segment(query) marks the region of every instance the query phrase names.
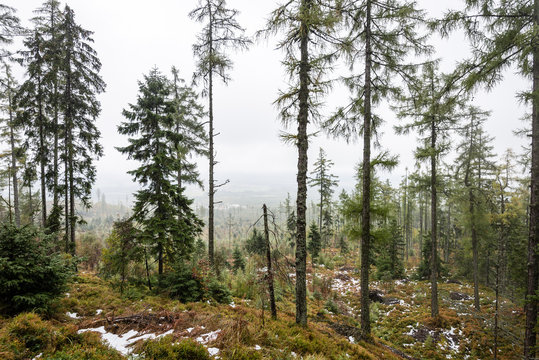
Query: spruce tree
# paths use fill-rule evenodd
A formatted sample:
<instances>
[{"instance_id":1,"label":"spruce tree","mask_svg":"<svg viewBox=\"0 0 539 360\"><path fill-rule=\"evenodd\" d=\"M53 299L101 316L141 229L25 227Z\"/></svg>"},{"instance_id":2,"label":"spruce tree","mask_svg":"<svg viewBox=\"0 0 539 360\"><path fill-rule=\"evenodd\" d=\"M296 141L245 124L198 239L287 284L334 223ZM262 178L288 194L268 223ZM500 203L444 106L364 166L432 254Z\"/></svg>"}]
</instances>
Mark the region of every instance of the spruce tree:
<instances>
[{"instance_id":1,"label":"spruce tree","mask_svg":"<svg viewBox=\"0 0 539 360\"><path fill-rule=\"evenodd\" d=\"M4 58L10 56L11 54L4 46L12 43L14 36L22 34L24 32L24 28L20 24L20 19L15 15L16 11L14 8L7 6L3 4L0 4L0 45L2 45L2 48L0 48L0 58Z\"/></svg>"},{"instance_id":2,"label":"spruce tree","mask_svg":"<svg viewBox=\"0 0 539 360\"><path fill-rule=\"evenodd\" d=\"M328 223L329 212L331 205L331 199L334 192L334 187L338 185L337 176L330 173L330 171L334 164L331 160L327 158L324 150L320 147L318 158L314 164L314 168L311 172L311 176L308 181L310 186L317 189L320 197L319 207L320 211L319 216L319 232L321 236L324 236L328 229L323 230L324 220ZM327 240L325 237L324 242Z\"/></svg>"},{"instance_id":3,"label":"spruce tree","mask_svg":"<svg viewBox=\"0 0 539 360\"><path fill-rule=\"evenodd\" d=\"M176 132L175 114L176 110L170 81L155 68L139 83L139 94L136 102L122 112L127 121L120 124L118 130L120 134L129 136L129 145L117 148L121 153L126 154L128 158L140 162L142 166L128 172L144 187L137 192L133 216L143 227L142 235L146 243L153 248L157 258L159 276L164 273L165 253L169 258L170 262L175 263L187 257L192 251L196 237L201 231L201 223L190 207L192 203L183 193L184 189L178 185L176 177L181 164L177 156L177 145L183 143L184 136Z\"/></svg>"},{"instance_id":4,"label":"spruce tree","mask_svg":"<svg viewBox=\"0 0 539 360\"><path fill-rule=\"evenodd\" d=\"M1 133L1 137L9 144L9 166L8 171L11 182L13 197L14 222L16 226L21 226L21 219L19 199L19 160L21 153L19 129L15 120L15 115L17 111L13 97L17 90L18 85L16 83L12 73L11 67L7 62L1 61L0 92L3 98L1 106L1 110L3 114Z\"/></svg>"},{"instance_id":5,"label":"spruce tree","mask_svg":"<svg viewBox=\"0 0 539 360\"><path fill-rule=\"evenodd\" d=\"M204 113L203 106L199 104L197 94L188 86L184 85L185 81L179 77L179 72L177 68L172 67L172 87L175 111L175 131L183 137L183 141L176 144L178 161L180 162L177 177L178 186L182 187L188 184L195 184L203 188L199 173L196 164L190 159L194 156L208 156L208 138L201 120L205 114Z\"/></svg>"},{"instance_id":6,"label":"spruce tree","mask_svg":"<svg viewBox=\"0 0 539 360\"><path fill-rule=\"evenodd\" d=\"M92 32L84 29L75 22L73 9L66 5L63 20L59 27L60 41L63 50L59 69L62 77L62 95L59 99L59 108L63 116L61 130L63 135L62 144L64 168L64 182L63 186L65 199L66 251L75 254L75 230L78 218L75 207L75 202L78 198L84 207L90 207L90 198L92 186L95 181L96 173L94 161L103 154L103 148L99 143L100 133L95 125L95 121L99 115L101 110L97 95L105 90L105 84L99 74L101 63L95 51L90 45L93 41L91 37Z\"/></svg>"},{"instance_id":7,"label":"spruce tree","mask_svg":"<svg viewBox=\"0 0 539 360\"><path fill-rule=\"evenodd\" d=\"M243 35L244 30L239 24L236 19L239 12L234 9L228 9L225 0L199 0L197 8L190 12L189 16L199 22L204 23L203 31L197 36L197 41L193 46L193 51L197 61L197 69L194 75L195 81L202 81L204 86L204 93L208 98L208 136L209 146L208 150L209 160L209 208L208 231L208 250L210 262L213 265L214 257L214 197L217 189L226 183L218 184L214 177L214 167L217 163L214 148L214 139L216 135L214 128L214 75L226 84L230 81L229 72L232 67L232 62L226 53L227 49L246 49L251 41Z\"/></svg>"}]
</instances>

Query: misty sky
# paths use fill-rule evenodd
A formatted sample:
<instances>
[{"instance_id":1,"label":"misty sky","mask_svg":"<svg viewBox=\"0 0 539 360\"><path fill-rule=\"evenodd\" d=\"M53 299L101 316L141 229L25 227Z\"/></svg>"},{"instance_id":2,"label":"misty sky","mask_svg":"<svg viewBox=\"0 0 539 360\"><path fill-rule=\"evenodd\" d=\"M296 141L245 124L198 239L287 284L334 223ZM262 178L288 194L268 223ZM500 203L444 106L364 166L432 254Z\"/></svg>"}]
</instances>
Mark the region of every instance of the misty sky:
<instances>
[{"instance_id":1,"label":"misty sky","mask_svg":"<svg viewBox=\"0 0 539 360\"><path fill-rule=\"evenodd\" d=\"M105 193L109 201L125 201L126 195L135 192L137 187L126 172L137 164L129 161L113 147L126 145L126 138L116 133L117 125L124 120L121 114L123 108L136 101L138 80L154 66L168 74L172 64L179 68L182 77L190 81L195 66L191 46L202 25L188 18L188 14L199 0L72 0L67 3L74 9L77 23L94 32L94 47L103 65L101 74L107 85L106 93L99 95L103 110L96 124L101 132L105 155L97 164L98 175L95 187ZM232 192L252 191L260 194L279 193L284 197L289 190L294 197L297 154L295 147L283 144L278 135L284 129L277 117L277 109L272 105L280 89L286 89L286 76L280 62L284 55L275 49L276 39L253 44L249 51L231 54L234 64L231 82L227 88L218 82L215 89L215 128L220 134L216 139L217 160L216 175L217 180L231 179L223 191ZM478 92L473 101L485 110L492 110L492 115L486 127L488 132L495 137L495 150L499 155L509 146L519 153L524 141L512 135L512 130L525 126L520 119L527 111L515 98L516 93L527 89L529 83L508 71L505 81L490 93ZM341 187L352 189L355 166L361 158L362 142L347 144L342 140L336 141L321 135L310 141L309 164L313 163L321 145L335 164L333 171L341 179ZM400 165L392 174L383 174L395 184L399 182L406 166L414 168L413 150L416 146L416 135L396 136L392 127L400 121L390 111L381 108L380 112L386 121L381 140L383 147L400 156ZM227 0L228 5L241 11L239 21L249 35L262 28L271 10L275 8L277 2L270 0ZM442 70L449 71L456 61L467 56L467 46L462 36L456 34L449 40L431 39L438 51L437 57L443 58ZM25 25L31 26L28 20L43 0L4 0L5 4L14 7ZM418 2L433 15L441 14L443 10L459 2L453 0L422 0ZM347 93L337 89L328 99L328 111L347 100ZM199 162L202 176L207 184L207 159ZM189 193L201 200L202 191L190 188ZM316 132L312 124L308 132Z\"/></svg>"}]
</instances>

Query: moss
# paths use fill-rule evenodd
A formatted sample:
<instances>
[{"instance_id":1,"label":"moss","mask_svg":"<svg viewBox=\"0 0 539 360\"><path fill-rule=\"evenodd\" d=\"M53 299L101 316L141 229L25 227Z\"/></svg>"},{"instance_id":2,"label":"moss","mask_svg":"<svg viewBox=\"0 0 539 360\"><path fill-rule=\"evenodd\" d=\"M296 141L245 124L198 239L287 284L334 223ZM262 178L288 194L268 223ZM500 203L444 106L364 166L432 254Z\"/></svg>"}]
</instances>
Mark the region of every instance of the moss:
<instances>
[{"instance_id":1,"label":"moss","mask_svg":"<svg viewBox=\"0 0 539 360\"><path fill-rule=\"evenodd\" d=\"M147 341L140 347L140 354L147 360L211 360L210 356L208 352L204 347L204 346L190 339L186 339L176 343L171 336L167 336L158 340Z\"/></svg>"}]
</instances>

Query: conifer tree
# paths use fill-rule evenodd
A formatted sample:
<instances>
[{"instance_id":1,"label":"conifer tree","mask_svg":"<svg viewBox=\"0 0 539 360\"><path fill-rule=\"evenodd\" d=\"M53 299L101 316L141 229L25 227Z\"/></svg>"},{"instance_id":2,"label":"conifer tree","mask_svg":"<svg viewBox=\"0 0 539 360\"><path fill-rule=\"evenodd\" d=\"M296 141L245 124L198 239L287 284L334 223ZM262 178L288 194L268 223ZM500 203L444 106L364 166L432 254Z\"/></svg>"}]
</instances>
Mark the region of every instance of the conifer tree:
<instances>
[{"instance_id":1,"label":"conifer tree","mask_svg":"<svg viewBox=\"0 0 539 360\"><path fill-rule=\"evenodd\" d=\"M293 0L277 7L272 13L265 30L260 33L268 36L283 33L284 37L278 42L278 48L285 52L285 58L284 62L291 84L288 90L282 91L276 103L281 109L280 116L283 123L288 126L295 122L297 126L297 134L285 134L284 138L294 142L298 150L297 177L296 221L296 323L307 326L307 310L306 263L307 253L306 228L308 152L308 135L307 128L309 123L319 120L319 115L317 109L320 97L325 93L328 84L324 77L335 57L335 52L326 49L335 39L335 29L339 23L339 11L326 1L301 0Z\"/></svg>"},{"instance_id":2,"label":"conifer tree","mask_svg":"<svg viewBox=\"0 0 539 360\"><path fill-rule=\"evenodd\" d=\"M309 240L307 248L311 255L313 263L315 262L319 255L322 247L321 235L317 228L316 223L313 222L310 227L309 229L309 233L308 238Z\"/></svg>"},{"instance_id":3,"label":"conifer tree","mask_svg":"<svg viewBox=\"0 0 539 360\"><path fill-rule=\"evenodd\" d=\"M431 50L425 43L425 37L418 34L418 29L424 18L424 12L417 9L415 3L407 0L359 1L344 1L343 11L348 33L343 48L351 74L343 79L352 94L349 104L337 110L335 115L325 125L329 132L337 136L342 136L348 139L362 135L363 140L362 187L363 207L361 221L362 226L361 247L361 330L364 337L370 339L371 333L369 303L369 276L371 228L370 210L371 196L371 147L381 119L374 111L377 104L384 99L397 95L400 91L397 79L409 82L416 67L408 62L408 57L420 53L427 53ZM356 70L360 60L363 67L360 71Z\"/></svg>"},{"instance_id":4,"label":"conifer tree","mask_svg":"<svg viewBox=\"0 0 539 360\"><path fill-rule=\"evenodd\" d=\"M318 158L314 164L314 168L311 172L311 176L308 181L310 186L318 190L320 198L319 207L320 211L319 216L319 234L322 236L325 232L324 230L323 232L324 218L328 216L331 205L331 199L334 192L334 187L338 185L337 176L330 173L330 171L334 164L331 160L327 158L324 150L320 147Z\"/></svg>"},{"instance_id":5,"label":"conifer tree","mask_svg":"<svg viewBox=\"0 0 539 360\"><path fill-rule=\"evenodd\" d=\"M9 153L10 163L8 172L11 179L11 183L13 196L14 222L16 226L21 226L21 219L19 199L19 160L21 152L19 130L15 121L15 115L17 111L13 98L18 86L16 83L12 73L11 66L6 62L2 60L1 65L2 76L0 74L0 93L3 98L1 106L3 121L1 136L9 145Z\"/></svg>"},{"instance_id":6,"label":"conifer tree","mask_svg":"<svg viewBox=\"0 0 539 360\"><path fill-rule=\"evenodd\" d=\"M232 62L226 53L227 49L246 49L251 41L243 35L244 30L236 20L239 11L227 8L226 0L199 0L197 8L190 12L189 16L199 22L204 23L203 31L197 36L197 41L193 46L193 51L197 61L197 69L194 75L195 81L202 81L204 86L203 94L208 96L208 136L209 146L208 150L209 160L209 208L208 231L208 250L210 262L213 265L214 257L214 197L218 188L229 181L217 185L214 175L214 167L217 163L214 148L214 139L216 135L214 128L214 108L213 104L214 96L214 75L226 84L230 81L229 72L232 67Z\"/></svg>"},{"instance_id":7,"label":"conifer tree","mask_svg":"<svg viewBox=\"0 0 539 360\"><path fill-rule=\"evenodd\" d=\"M539 25L539 0L518 0L509 2L502 0L486 1L466 0L464 10L449 11L440 21L433 23L433 28L438 28L443 36L448 36L450 32L456 29L463 29L465 34L469 38L472 49L472 56L462 63L455 75L455 80L462 79L464 89L471 90L478 87L484 87L489 90L503 79L504 71L514 65L524 77L531 81L528 89L518 94L531 108L531 191L529 211L528 272L528 283L525 306L526 322L524 349L525 360L535 358L537 337L536 329L538 300L539 258L537 247L539 243L539 100L539 45L535 31Z\"/></svg>"},{"instance_id":8,"label":"conifer tree","mask_svg":"<svg viewBox=\"0 0 539 360\"><path fill-rule=\"evenodd\" d=\"M208 156L208 138L201 120L205 114L204 113L203 106L198 103L198 96L190 87L183 85L185 81L179 77L179 72L177 68L172 67L172 86L175 110L175 128L177 133L182 135L183 139L181 143L176 144L178 161L180 162L177 177L178 186L182 187L186 184L195 184L203 188L199 173L196 164L189 159L193 156Z\"/></svg>"},{"instance_id":9,"label":"conifer tree","mask_svg":"<svg viewBox=\"0 0 539 360\"><path fill-rule=\"evenodd\" d=\"M485 231L481 231L480 217L484 212L484 197L481 193L481 182L485 180L485 174L489 167L492 168L490 160L487 156L491 155L490 151L492 146L486 144L489 140L483 130L483 124L486 120L489 113L474 107L470 107L469 123L462 127L460 131L464 138L459 147L460 151L459 155L456 160L457 164L457 174L463 174L463 181L467 194L468 211L472 244L473 260L474 300L474 306L476 310L480 310L479 287L479 254L480 240Z\"/></svg>"},{"instance_id":10,"label":"conifer tree","mask_svg":"<svg viewBox=\"0 0 539 360\"><path fill-rule=\"evenodd\" d=\"M412 119L411 123L396 127L397 133L407 133L411 130L416 130L421 137L420 141L422 145L418 147L415 153L416 158L421 161L428 161L430 165L431 215L430 247L431 251L430 259L431 271L431 316L436 319L439 315L437 282L438 276L438 261L432 260L438 258L438 198L439 179L438 170L440 157L449 150L449 132L453 129L454 125L462 116L457 110L460 103L459 99L452 95L451 88L447 84L447 80L439 74L435 63L430 63L424 66L421 79L414 83L409 83L409 95L403 99L402 106L399 113L399 117Z\"/></svg>"},{"instance_id":11,"label":"conifer tree","mask_svg":"<svg viewBox=\"0 0 539 360\"><path fill-rule=\"evenodd\" d=\"M27 49L22 52L23 62L26 66L26 70L27 78L20 88L16 96L16 101L21 110L18 116L18 122L24 129L26 149L32 153L32 162L39 165L39 173L41 197L41 222L43 227L47 227L47 172L50 166L50 147L49 142L51 139L52 128L49 120L48 89L45 79L48 65L44 56L45 40L39 30L34 30L30 36L23 42Z\"/></svg>"},{"instance_id":12,"label":"conifer tree","mask_svg":"<svg viewBox=\"0 0 539 360\"><path fill-rule=\"evenodd\" d=\"M160 277L164 272L165 253L173 263L186 258L192 251L196 237L201 231L201 223L190 207L192 203L183 193L183 188L175 181L181 164L177 156L177 147L183 144L184 137L176 131L176 123L175 119L176 109L171 83L154 67L139 85L139 93L136 104L130 104L128 109L124 109L123 114L127 121L118 126L119 134L130 136L128 146L116 148L130 159L141 162L141 167L128 172L144 187L136 193L133 217L143 225L143 238L155 251L158 263L158 273Z\"/></svg>"},{"instance_id":13,"label":"conifer tree","mask_svg":"<svg viewBox=\"0 0 539 360\"><path fill-rule=\"evenodd\" d=\"M14 8L7 6L3 4L0 4L0 45L2 45L2 48L0 48L0 58L4 58L11 55L11 54L7 49L3 47L4 45L11 44L14 36L24 33L24 28L20 24L20 19L15 15L16 11Z\"/></svg>"},{"instance_id":14,"label":"conifer tree","mask_svg":"<svg viewBox=\"0 0 539 360\"><path fill-rule=\"evenodd\" d=\"M75 207L75 200L79 199L83 206L90 207L90 201L91 189L96 177L96 172L94 161L102 155L103 151L102 147L99 143L100 133L95 125L95 121L101 112L100 104L96 97L100 93L104 91L105 85L99 74L101 63L95 51L90 45L93 41L91 37L92 32L84 29L75 22L73 9L66 5L63 20L59 27L60 40L63 50L59 69L62 77L62 95L59 100L59 105L63 118L61 129L64 137L63 142L64 182L63 186L65 199L66 243L66 251L75 254L75 230L78 218Z\"/></svg>"}]
</instances>

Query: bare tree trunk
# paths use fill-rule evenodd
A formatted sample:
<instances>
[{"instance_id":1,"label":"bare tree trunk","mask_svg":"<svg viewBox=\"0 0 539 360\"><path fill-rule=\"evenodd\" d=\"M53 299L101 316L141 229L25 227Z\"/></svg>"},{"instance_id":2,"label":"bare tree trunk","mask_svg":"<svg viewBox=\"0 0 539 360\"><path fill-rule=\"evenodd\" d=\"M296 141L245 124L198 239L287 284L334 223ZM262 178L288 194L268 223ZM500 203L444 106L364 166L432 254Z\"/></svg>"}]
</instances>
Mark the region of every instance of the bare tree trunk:
<instances>
[{"instance_id":1,"label":"bare tree trunk","mask_svg":"<svg viewBox=\"0 0 539 360\"><path fill-rule=\"evenodd\" d=\"M264 227L264 231L266 246L267 270L268 285L271 315L273 319L277 319L277 313L275 299L274 286L272 266L271 255L271 248L270 243L268 221L267 208L265 204L263 205Z\"/></svg>"},{"instance_id":2,"label":"bare tree trunk","mask_svg":"<svg viewBox=\"0 0 539 360\"><path fill-rule=\"evenodd\" d=\"M15 142L14 125L13 110L13 106L11 90L11 86L12 86L8 69L6 64L6 76L8 80L7 88L8 98L9 126L10 136L11 158L11 172L13 187L13 202L15 218L15 222L16 226L21 226L20 217L19 195L18 184L18 170L16 154L17 156L17 150Z\"/></svg>"},{"instance_id":3,"label":"bare tree trunk","mask_svg":"<svg viewBox=\"0 0 539 360\"><path fill-rule=\"evenodd\" d=\"M307 256L306 245L306 216L307 180L308 156L308 141L307 130L309 111L309 92L310 74L309 53L308 49L310 29L307 23L307 19L303 19L300 28L300 49L301 57L299 71L300 84L299 95L298 131L297 138L298 157L297 172L297 216L296 251L296 323L306 327L307 323L307 303L306 296L307 292L306 283L306 260ZM309 13L312 5L312 0L301 0L301 6L304 13Z\"/></svg>"},{"instance_id":4,"label":"bare tree trunk","mask_svg":"<svg viewBox=\"0 0 539 360\"><path fill-rule=\"evenodd\" d=\"M372 68L371 29L371 14L372 0L367 0L366 7L365 52L365 91L363 138L363 159L362 170L363 184L362 194L361 237L361 273L360 277L361 309L361 333L364 339L371 339L370 311L369 286L370 254L370 207L371 165L370 161L371 149L371 127L372 123L371 102L371 72Z\"/></svg>"},{"instance_id":5,"label":"bare tree trunk","mask_svg":"<svg viewBox=\"0 0 539 360\"><path fill-rule=\"evenodd\" d=\"M436 128L434 119L432 119L431 134L431 149L432 153L431 158L431 233L431 286L431 318L438 318L439 314L438 305L438 290L437 286L438 268L437 233L437 190L436 155L434 152L436 148Z\"/></svg>"},{"instance_id":6,"label":"bare tree trunk","mask_svg":"<svg viewBox=\"0 0 539 360\"><path fill-rule=\"evenodd\" d=\"M213 100L213 35L212 28L213 30L213 16L210 4L208 1L209 16L210 40L209 38L210 48L209 81L208 84L209 108L209 185L209 202L208 233L208 253L210 264L213 268L214 262L214 198L215 192L214 167L215 163L214 144L214 123Z\"/></svg>"},{"instance_id":7,"label":"bare tree trunk","mask_svg":"<svg viewBox=\"0 0 539 360\"><path fill-rule=\"evenodd\" d=\"M539 48L538 39L533 39L533 93L532 102L533 106L532 115L532 144L531 175L531 189L529 225L528 251L527 272L527 284L525 310L526 316L524 351L525 358L530 359L535 358L537 336L535 327L537 323L537 307L538 303L536 297L538 285L538 270L537 247L539 240L538 218L539 214L539 105ZM539 0L534 0L534 25L539 27Z\"/></svg>"}]
</instances>

